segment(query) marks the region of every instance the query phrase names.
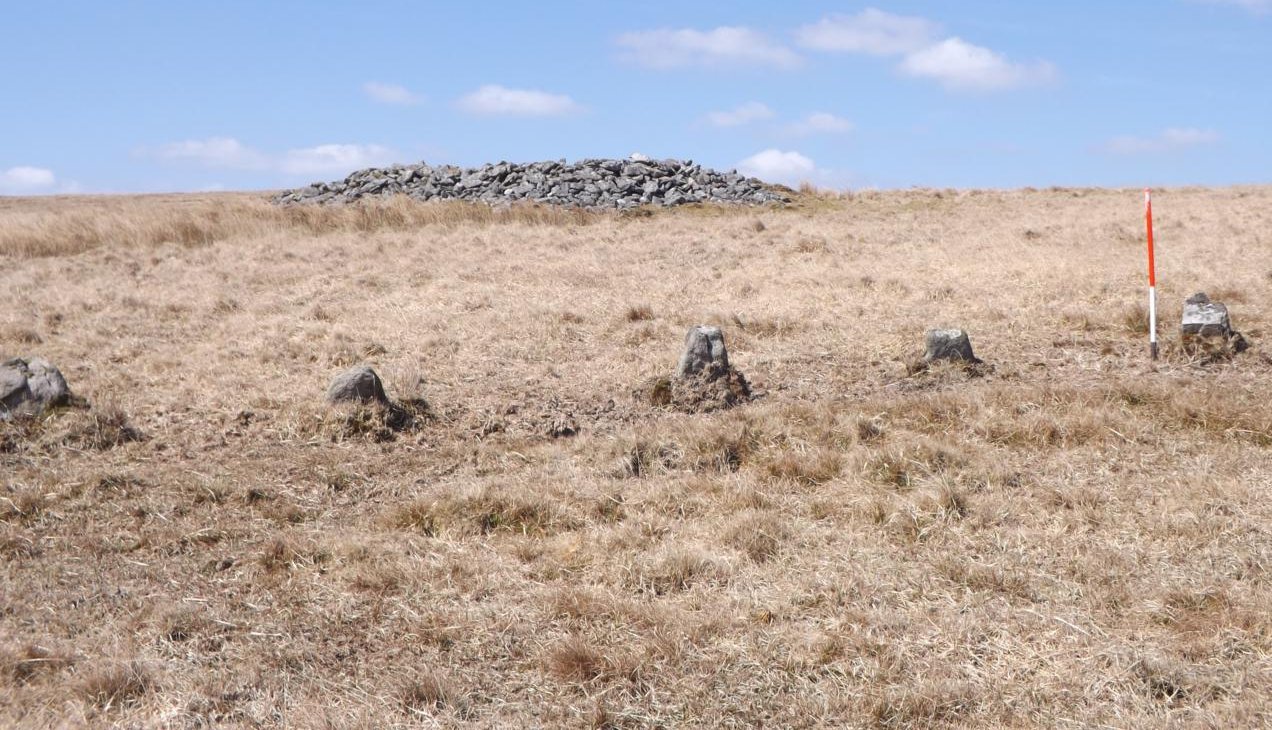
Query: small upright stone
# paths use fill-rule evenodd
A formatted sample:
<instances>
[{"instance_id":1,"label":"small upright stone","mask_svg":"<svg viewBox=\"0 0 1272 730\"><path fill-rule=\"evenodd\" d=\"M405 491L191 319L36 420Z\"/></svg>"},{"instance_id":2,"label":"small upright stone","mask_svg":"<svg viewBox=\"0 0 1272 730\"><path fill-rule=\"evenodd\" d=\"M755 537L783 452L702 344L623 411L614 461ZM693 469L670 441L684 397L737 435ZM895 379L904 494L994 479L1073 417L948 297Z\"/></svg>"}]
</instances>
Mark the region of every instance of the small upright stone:
<instances>
[{"instance_id":1,"label":"small upright stone","mask_svg":"<svg viewBox=\"0 0 1272 730\"><path fill-rule=\"evenodd\" d=\"M1248 343L1243 336L1232 328L1227 308L1224 304L1211 301L1207 294L1200 292L1188 298L1184 305L1181 324L1181 339L1185 350L1191 354L1206 353L1213 355L1229 355L1242 352L1248 348Z\"/></svg>"},{"instance_id":2,"label":"small upright stone","mask_svg":"<svg viewBox=\"0 0 1272 730\"><path fill-rule=\"evenodd\" d=\"M649 379L632 391L636 400L660 407L670 407L687 413L700 413L730 408L750 401L753 396L750 385L744 375L730 365L721 329L715 326L700 325L690 328L685 337L684 349L672 377L662 376Z\"/></svg>"},{"instance_id":3,"label":"small upright stone","mask_svg":"<svg viewBox=\"0 0 1272 730\"><path fill-rule=\"evenodd\" d=\"M1211 301L1207 294L1200 292L1188 298L1183 308L1181 332L1185 339L1192 337L1217 337L1226 338L1230 336L1232 331L1228 311L1225 305Z\"/></svg>"},{"instance_id":4,"label":"small upright stone","mask_svg":"<svg viewBox=\"0 0 1272 730\"><path fill-rule=\"evenodd\" d=\"M925 354L923 360L926 365L941 360L972 363L980 362L974 355L969 336L963 329L933 329L927 333Z\"/></svg>"},{"instance_id":5,"label":"small upright stone","mask_svg":"<svg viewBox=\"0 0 1272 730\"><path fill-rule=\"evenodd\" d=\"M710 379L727 373L730 369L722 332L718 326L698 325L689 329L685 339L684 350L679 360L675 373L676 377L681 378L696 376L705 371Z\"/></svg>"},{"instance_id":6,"label":"small upright stone","mask_svg":"<svg viewBox=\"0 0 1272 730\"><path fill-rule=\"evenodd\" d=\"M0 363L0 419L6 419L16 414L38 415L49 408L67 405L71 402L71 395L65 379L57 368L42 358L34 357L29 359L15 358Z\"/></svg>"},{"instance_id":7,"label":"small upright stone","mask_svg":"<svg viewBox=\"0 0 1272 730\"><path fill-rule=\"evenodd\" d=\"M389 400L384 390L382 382L376 372L368 366L358 366L342 373L333 379L328 389L326 398L329 403L375 403L388 404Z\"/></svg>"}]
</instances>

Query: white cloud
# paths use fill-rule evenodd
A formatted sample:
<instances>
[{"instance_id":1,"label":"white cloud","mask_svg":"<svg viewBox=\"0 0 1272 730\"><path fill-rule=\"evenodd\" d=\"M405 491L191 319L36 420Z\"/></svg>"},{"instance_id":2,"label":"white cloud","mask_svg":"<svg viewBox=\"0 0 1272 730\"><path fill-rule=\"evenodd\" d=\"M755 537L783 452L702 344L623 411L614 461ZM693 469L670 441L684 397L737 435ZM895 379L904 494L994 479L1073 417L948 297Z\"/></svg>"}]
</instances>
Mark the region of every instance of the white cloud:
<instances>
[{"instance_id":1,"label":"white cloud","mask_svg":"<svg viewBox=\"0 0 1272 730\"><path fill-rule=\"evenodd\" d=\"M265 154L244 145L236 139L227 137L213 137L199 140L188 140L162 145L155 153L160 159L179 162L191 162L205 167L229 169L267 169L271 162Z\"/></svg>"},{"instance_id":2,"label":"white cloud","mask_svg":"<svg viewBox=\"0 0 1272 730\"><path fill-rule=\"evenodd\" d=\"M1013 62L998 52L952 37L937 41L941 28L937 23L922 17L896 15L873 8L869 8L855 15L830 15L813 24L803 26L796 31L797 42L804 47L821 51L858 53L877 56L901 56L898 71L909 76L936 80L950 91L996 91L1049 82L1056 77L1056 67L1044 61L1027 64ZM1272 0L1243 0L1249 2L1272 2Z\"/></svg>"},{"instance_id":3,"label":"white cloud","mask_svg":"<svg viewBox=\"0 0 1272 730\"><path fill-rule=\"evenodd\" d=\"M1123 155L1167 152L1216 143L1222 138L1215 130L1190 128L1169 128L1154 136L1148 137L1127 135L1112 138L1102 148L1109 153Z\"/></svg>"},{"instance_id":4,"label":"white cloud","mask_svg":"<svg viewBox=\"0 0 1272 730\"><path fill-rule=\"evenodd\" d=\"M817 171L815 163L809 158L795 151L783 151L776 149L767 149L745 159L738 163L737 167L742 173L765 181L795 185L812 178Z\"/></svg>"},{"instance_id":5,"label":"white cloud","mask_svg":"<svg viewBox=\"0 0 1272 730\"><path fill-rule=\"evenodd\" d=\"M187 163L214 169L231 169L282 173L293 176L346 173L359 168L389 164L395 153L387 147L373 144L324 144L311 147L290 149L280 153L267 153L243 144L237 139L226 137L214 137L200 140L188 140L164 145L150 153L162 160L179 163Z\"/></svg>"},{"instance_id":6,"label":"white cloud","mask_svg":"<svg viewBox=\"0 0 1272 730\"><path fill-rule=\"evenodd\" d=\"M421 103L424 98L400 85L371 81L363 84L362 88L364 93L372 100L382 104L409 106Z\"/></svg>"},{"instance_id":7,"label":"white cloud","mask_svg":"<svg viewBox=\"0 0 1272 730\"><path fill-rule=\"evenodd\" d=\"M1054 66L1045 62L1030 64L1016 63L989 49L968 43L957 37L953 37L908 55L900 65L901 72L910 76L936 80L949 90L962 91L995 91L1048 82L1056 76Z\"/></svg>"},{"instance_id":8,"label":"white cloud","mask_svg":"<svg viewBox=\"0 0 1272 730\"><path fill-rule=\"evenodd\" d=\"M852 131L854 125L849 120L829 113L821 112L816 112L797 122L788 125L787 130L790 134L801 135L824 134L840 134Z\"/></svg>"},{"instance_id":9,"label":"white cloud","mask_svg":"<svg viewBox=\"0 0 1272 730\"><path fill-rule=\"evenodd\" d=\"M801 45L814 50L859 53L880 56L898 55L917 51L931 44L940 30L939 25L925 18L895 15L873 8L869 8L856 15L835 14L822 19L816 23L800 27L796 32L796 40Z\"/></svg>"},{"instance_id":10,"label":"white cloud","mask_svg":"<svg viewBox=\"0 0 1272 730\"><path fill-rule=\"evenodd\" d=\"M553 94L535 90L512 89L497 85L485 85L457 100L457 104L460 109L472 114L491 116L497 115L516 116L563 116L581 111L582 107L567 95Z\"/></svg>"},{"instance_id":11,"label":"white cloud","mask_svg":"<svg viewBox=\"0 0 1272 730\"><path fill-rule=\"evenodd\" d=\"M356 169L387 164L392 161L392 151L379 145L339 144L325 144L312 147L289 150L284 154L279 162L280 168L284 173L302 175L339 173L352 171Z\"/></svg>"},{"instance_id":12,"label":"white cloud","mask_svg":"<svg viewBox=\"0 0 1272 730\"><path fill-rule=\"evenodd\" d=\"M800 56L787 47L774 43L763 34L750 28L725 26L706 31L687 29L665 29L623 33L615 40L628 60L654 69L667 69L689 66L769 66L779 68L794 68L802 63Z\"/></svg>"},{"instance_id":13,"label":"white cloud","mask_svg":"<svg viewBox=\"0 0 1272 730\"><path fill-rule=\"evenodd\" d=\"M753 101L745 103L730 111L717 111L708 113L705 118L708 124L718 127L730 127L741 126L756 121L772 118L775 113L763 103Z\"/></svg>"},{"instance_id":14,"label":"white cloud","mask_svg":"<svg viewBox=\"0 0 1272 730\"><path fill-rule=\"evenodd\" d=\"M0 193L15 194L46 192L55 186L56 178L53 172L47 169L29 166L16 166L0 172Z\"/></svg>"}]
</instances>

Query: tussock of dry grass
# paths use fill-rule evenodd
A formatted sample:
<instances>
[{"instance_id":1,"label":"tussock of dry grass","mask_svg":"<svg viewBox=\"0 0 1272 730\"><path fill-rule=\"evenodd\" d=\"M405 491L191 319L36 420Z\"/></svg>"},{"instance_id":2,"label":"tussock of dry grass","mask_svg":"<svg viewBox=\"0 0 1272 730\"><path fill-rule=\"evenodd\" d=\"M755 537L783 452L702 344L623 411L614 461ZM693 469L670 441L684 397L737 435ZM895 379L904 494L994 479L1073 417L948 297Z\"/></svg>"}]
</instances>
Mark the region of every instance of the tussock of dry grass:
<instances>
[{"instance_id":1,"label":"tussock of dry grass","mask_svg":"<svg viewBox=\"0 0 1272 730\"><path fill-rule=\"evenodd\" d=\"M109 709L136 702L141 696L155 689L156 683L150 671L140 664L135 662L114 662L86 668L79 677L78 694L92 704L104 709Z\"/></svg>"},{"instance_id":2,"label":"tussock of dry grass","mask_svg":"<svg viewBox=\"0 0 1272 730\"><path fill-rule=\"evenodd\" d=\"M1139 193L1095 190L807 193L787 210L690 209L626 216L388 202L352 209L276 209L245 195L0 201L0 288L20 303L0 313L0 355L39 354L58 364L90 406L0 424L0 585L9 586L0 619L0 726L1084 727L1262 727L1272 722L1271 484L1272 362L1264 353L1272 302L1272 253L1263 239L1272 190L1164 190L1159 196L1162 361L1145 361ZM759 397L727 411L690 414L632 398L633 387L671 373L687 326L716 322ZM1225 302L1254 348L1224 362L1187 355L1174 336L1182 298L1200 289ZM374 366L411 417L409 427L384 410L331 410L321 400L332 375L362 361ZM908 370L930 325L965 326L986 368Z\"/></svg>"}]
</instances>

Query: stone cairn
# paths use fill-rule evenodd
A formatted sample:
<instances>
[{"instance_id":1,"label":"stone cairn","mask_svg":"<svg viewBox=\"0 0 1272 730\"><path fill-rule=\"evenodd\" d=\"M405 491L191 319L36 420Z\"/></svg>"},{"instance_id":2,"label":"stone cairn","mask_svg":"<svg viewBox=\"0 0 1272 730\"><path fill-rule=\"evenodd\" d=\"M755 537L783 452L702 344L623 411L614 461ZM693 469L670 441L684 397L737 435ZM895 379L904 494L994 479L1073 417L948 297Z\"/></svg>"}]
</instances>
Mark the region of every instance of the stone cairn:
<instances>
[{"instance_id":1,"label":"stone cairn","mask_svg":"<svg viewBox=\"0 0 1272 730\"><path fill-rule=\"evenodd\" d=\"M1193 295L1186 300L1183 309L1181 325L1181 339L1184 350L1189 354L1228 355L1241 352L1248 348L1247 340L1232 328L1228 311L1224 304L1211 301L1206 293L1200 292Z\"/></svg>"},{"instance_id":2,"label":"stone cairn","mask_svg":"<svg viewBox=\"0 0 1272 730\"><path fill-rule=\"evenodd\" d=\"M733 171L722 173L688 161L589 159L576 162L552 161L523 164L504 162L465 169L453 166L431 166L425 163L359 170L340 181L314 183L305 187L282 192L272 199L277 204L345 204L364 198L403 195L419 200L463 200L497 205L521 201L594 209L627 209L645 205L669 207L691 203L763 204L790 200L779 190L761 181Z\"/></svg>"},{"instance_id":3,"label":"stone cairn","mask_svg":"<svg viewBox=\"0 0 1272 730\"><path fill-rule=\"evenodd\" d=\"M687 330L683 350L672 377L655 377L636 389L637 398L658 406L669 406L688 412L704 412L729 408L750 401L752 396L750 386L744 375L730 365L722 331L718 326L698 325Z\"/></svg>"},{"instance_id":4,"label":"stone cairn","mask_svg":"<svg viewBox=\"0 0 1272 730\"><path fill-rule=\"evenodd\" d=\"M37 416L49 409L72 404L72 397L65 379L56 367L42 358L33 357L28 359L14 358L0 363L0 420L9 420L15 416Z\"/></svg>"}]
</instances>

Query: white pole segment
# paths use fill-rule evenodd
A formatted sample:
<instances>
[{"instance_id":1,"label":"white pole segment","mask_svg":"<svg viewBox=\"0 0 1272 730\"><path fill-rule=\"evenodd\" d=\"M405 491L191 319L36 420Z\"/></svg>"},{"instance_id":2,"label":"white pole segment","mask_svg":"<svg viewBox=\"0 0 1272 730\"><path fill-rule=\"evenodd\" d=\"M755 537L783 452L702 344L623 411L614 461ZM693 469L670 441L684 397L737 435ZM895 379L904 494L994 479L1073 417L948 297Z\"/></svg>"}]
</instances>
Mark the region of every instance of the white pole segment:
<instances>
[{"instance_id":1,"label":"white pole segment","mask_svg":"<svg viewBox=\"0 0 1272 730\"><path fill-rule=\"evenodd\" d=\"M1155 286L1149 286L1149 311L1150 343L1152 359L1156 359L1158 349L1156 291Z\"/></svg>"}]
</instances>

